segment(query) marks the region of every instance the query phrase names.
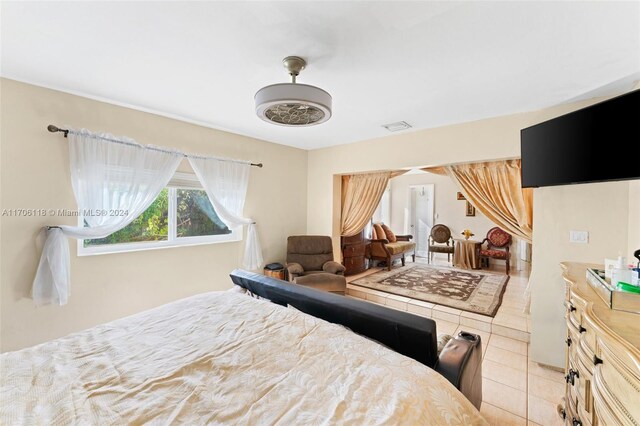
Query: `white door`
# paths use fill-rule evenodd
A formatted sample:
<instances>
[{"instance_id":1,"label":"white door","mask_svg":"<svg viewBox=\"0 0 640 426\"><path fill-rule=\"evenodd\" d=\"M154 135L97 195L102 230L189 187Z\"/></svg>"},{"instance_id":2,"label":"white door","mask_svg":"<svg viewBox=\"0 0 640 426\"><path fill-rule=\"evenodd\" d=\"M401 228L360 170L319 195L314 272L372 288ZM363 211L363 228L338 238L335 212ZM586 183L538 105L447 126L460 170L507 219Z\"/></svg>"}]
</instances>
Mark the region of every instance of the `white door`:
<instances>
[{"instance_id":1,"label":"white door","mask_svg":"<svg viewBox=\"0 0 640 426\"><path fill-rule=\"evenodd\" d=\"M434 207L434 184L428 184L426 185L413 185L409 187L409 222L408 231L414 237L413 241L416 242L416 256L421 257L426 257L428 252L428 239L433 225Z\"/></svg>"}]
</instances>

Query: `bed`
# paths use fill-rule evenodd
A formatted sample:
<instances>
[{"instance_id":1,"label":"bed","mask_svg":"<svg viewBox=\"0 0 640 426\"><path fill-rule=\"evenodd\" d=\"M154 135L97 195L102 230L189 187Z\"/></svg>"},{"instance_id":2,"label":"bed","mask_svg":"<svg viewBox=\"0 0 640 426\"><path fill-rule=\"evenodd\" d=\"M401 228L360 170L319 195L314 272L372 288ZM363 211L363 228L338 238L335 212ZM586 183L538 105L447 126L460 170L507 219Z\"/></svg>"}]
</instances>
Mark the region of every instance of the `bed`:
<instances>
[{"instance_id":1,"label":"bed","mask_svg":"<svg viewBox=\"0 0 640 426\"><path fill-rule=\"evenodd\" d=\"M412 357L403 355L349 329L305 313L283 301L289 292L299 298L303 311L325 296L303 288L303 295L297 294L297 286L236 270L231 276L235 283L257 295L270 293L275 303L244 294L239 290L201 294L29 348L0 355L0 424L274 424L486 424L477 409L446 377ZM361 304L346 315L360 321L369 304L353 300ZM330 294L332 302L350 299ZM400 321L395 330L412 328Z\"/></svg>"}]
</instances>

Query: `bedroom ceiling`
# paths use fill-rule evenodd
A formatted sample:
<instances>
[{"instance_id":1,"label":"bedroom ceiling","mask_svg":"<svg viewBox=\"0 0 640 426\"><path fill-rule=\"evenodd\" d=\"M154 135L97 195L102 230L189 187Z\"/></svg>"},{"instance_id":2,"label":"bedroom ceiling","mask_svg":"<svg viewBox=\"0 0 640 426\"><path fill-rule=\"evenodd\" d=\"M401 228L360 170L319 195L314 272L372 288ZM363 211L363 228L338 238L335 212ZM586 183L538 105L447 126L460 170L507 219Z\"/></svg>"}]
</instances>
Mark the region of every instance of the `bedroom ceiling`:
<instances>
[{"instance_id":1,"label":"bedroom ceiling","mask_svg":"<svg viewBox=\"0 0 640 426\"><path fill-rule=\"evenodd\" d=\"M390 135L381 125L404 120L414 127L410 131L507 114L534 110L575 99L606 86L605 95L630 90L633 80L640 78L640 2L295 2L1 2L1 76L140 109L299 148L313 149ZM301 55L309 63L298 82L320 86L332 94L334 114L330 121L315 127L287 128L266 124L255 115L253 96L264 85L289 81L280 60L289 55Z\"/></svg>"}]
</instances>

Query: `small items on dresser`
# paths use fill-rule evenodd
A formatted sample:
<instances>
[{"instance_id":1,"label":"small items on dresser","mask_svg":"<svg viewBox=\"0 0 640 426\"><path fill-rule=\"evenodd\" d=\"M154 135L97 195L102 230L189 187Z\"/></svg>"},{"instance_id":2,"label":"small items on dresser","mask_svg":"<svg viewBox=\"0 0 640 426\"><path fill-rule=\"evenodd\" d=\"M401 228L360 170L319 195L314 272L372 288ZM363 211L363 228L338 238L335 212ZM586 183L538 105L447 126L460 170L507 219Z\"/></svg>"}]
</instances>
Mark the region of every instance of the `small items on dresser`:
<instances>
[{"instance_id":1,"label":"small items on dresser","mask_svg":"<svg viewBox=\"0 0 640 426\"><path fill-rule=\"evenodd\" d=\"M640 286L638 278L638 268L633 268L633 265L626 265L625 257L619 256L617 260L605 259L605 265L604 269L596 268L586 268L586 281L605 303L608 307L612 309L636 313L640 313Z\"/></svg>"},{"instance_id":2,"label":"small items on dresser","mask_svg":"<svg viewBox=\"0 0 640 426\"><path fill-rule=\"evenodd\" d=\"M633 290L640 288L626 283L611 279L606 278L604 270L596 268L586 268L586 280L589 285L594 291L604 302L610 309L639 313L640 315L640 296L639 292Z\"/></svg>"}]
</instances>

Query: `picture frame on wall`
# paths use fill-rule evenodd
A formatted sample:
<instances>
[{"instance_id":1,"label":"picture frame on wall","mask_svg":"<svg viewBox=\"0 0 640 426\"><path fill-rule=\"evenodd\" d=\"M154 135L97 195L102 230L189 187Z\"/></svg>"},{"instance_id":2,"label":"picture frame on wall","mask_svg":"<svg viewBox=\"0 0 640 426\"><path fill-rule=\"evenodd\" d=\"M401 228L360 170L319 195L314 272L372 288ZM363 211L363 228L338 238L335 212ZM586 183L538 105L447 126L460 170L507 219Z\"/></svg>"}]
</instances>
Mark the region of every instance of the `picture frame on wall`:
<instances>
[{"instance_id":1,"label":"picture frame on wall","mask_svg":"<svg viewBox=\"0 0 640 426\"><path fill-rule=\"evenodd\" d=\"M473 217L476 215L476 211L474 206L468 201L466 201L466 216L469 217Z\"/></svg>"},{"instance_id":2,"label":"picture frame on wall","mask_svg":"<svg viewBox=\"0 0 640 426\"><path fill-rule=\"evenodd\" d=\"M460 192L457 192L457 200L466 200L465 196Z\"/></svg>"}]
</instances>

